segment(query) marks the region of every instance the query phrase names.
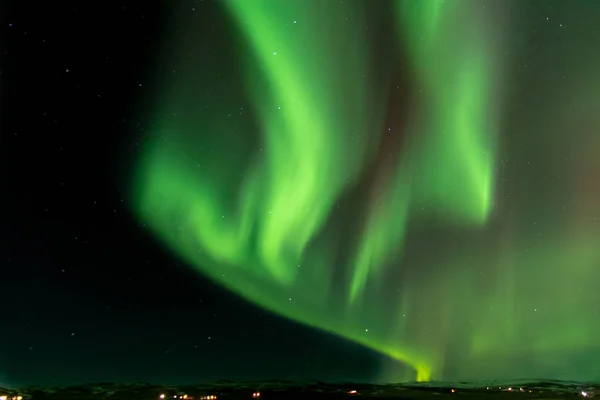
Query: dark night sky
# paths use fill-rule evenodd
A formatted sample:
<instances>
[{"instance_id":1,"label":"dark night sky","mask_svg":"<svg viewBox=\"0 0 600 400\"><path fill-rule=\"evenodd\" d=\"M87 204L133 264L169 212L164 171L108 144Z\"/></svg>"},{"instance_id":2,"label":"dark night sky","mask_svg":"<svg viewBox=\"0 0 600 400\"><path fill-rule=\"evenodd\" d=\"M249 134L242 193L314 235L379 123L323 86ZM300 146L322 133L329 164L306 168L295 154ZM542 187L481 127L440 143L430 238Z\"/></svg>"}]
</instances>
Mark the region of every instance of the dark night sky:
<instances>
[{"instance_id":1,"label":"dark night sky","mask_svg":"<svg viewBox=\"0 0 600 400\"><path fill-rule=\"evenodd\" d=\"M171 12L186 12L190 2L174 2L171 10L165 10L160 2L65 2L59 4L18 2L0 12L2 117L1 171L3 194L0 278L6 292L0 306L0 384L27 382L71 382L95 380L208 381L224 378L237 379L347 379L368 377L380 356L354 345L284 320L225 292L180 264L130 214L118 178L127 172L124 155L134 153L146 121L133 114L134 102L153 93L152 81L145 79L163 33L174 29ZM215 4L198 2L198 21L216 34L206 40L218 41L222 24Z\"/></svg>"},{"instance_id":2,"label":"dark night sky","mask_svg":"<svg viewBox=\"0 0 600 400\"><path fill-rule=\"evenodd\" d=\"M5 294L0 305L0 385L102 381L203 382L221 379L363 380L529 378L598 379L600 246L599 136L600 122L600 4L596 1L449 0L445 2L300 0L283 3L253 0L224 2L206 0L3 2L0 6L0 155L1 206L0 281Z\"/></svg>"}]
</instances>

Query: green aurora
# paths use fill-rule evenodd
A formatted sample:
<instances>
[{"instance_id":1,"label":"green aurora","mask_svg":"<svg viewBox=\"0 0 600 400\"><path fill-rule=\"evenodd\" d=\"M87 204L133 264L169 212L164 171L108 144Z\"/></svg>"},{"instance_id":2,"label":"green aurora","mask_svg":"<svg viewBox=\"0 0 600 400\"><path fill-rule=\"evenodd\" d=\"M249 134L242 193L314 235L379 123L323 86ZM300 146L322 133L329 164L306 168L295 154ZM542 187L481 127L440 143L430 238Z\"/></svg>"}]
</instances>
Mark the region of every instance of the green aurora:
<instances>
[{"instance_id":1,"label":"green aurora","mask_svg":"<svg viewBox=\"0 0 600 400\"><path fill-rule=\"evenodd\" d=\"M308 0L230 0L222 4L238 40L235 65L225 68L208 56L195 59L188 54L207 51L193 39L196 29L192 20L181 22L191 37L185 43L169 44L188 56L175 57L176 72L164 85L154 123L133 176L132 208L166 246L214 282L279 315L357 342L398 362L381 370L382 380L526 378L600 379L600 244L599 78L600 44L582 33L600 14L598 4L579 2L580 18L570 17L565 10L565 26L574 26L558 37L558 21L533 55L526 54L527 34L522 17L536 7L528 2L473 0L339 1Z\"/></svg>"}]
</instances>

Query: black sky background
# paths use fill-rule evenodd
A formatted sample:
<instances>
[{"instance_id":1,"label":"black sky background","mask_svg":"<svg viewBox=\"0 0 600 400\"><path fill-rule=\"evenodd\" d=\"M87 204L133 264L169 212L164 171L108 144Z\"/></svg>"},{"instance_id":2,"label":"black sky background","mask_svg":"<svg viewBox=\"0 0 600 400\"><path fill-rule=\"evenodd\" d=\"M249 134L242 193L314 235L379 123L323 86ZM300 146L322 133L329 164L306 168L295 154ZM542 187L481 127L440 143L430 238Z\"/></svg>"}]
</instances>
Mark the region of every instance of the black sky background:
<instances>
[{"instance_id":1,"label":"black sky background","mask_svg":"<svg viewBox=\"0 0 600 400\"><path fill-rule=\"evenodd\" d=\"M125 182L130 162L153 116L140 117L139 108L157 101L158 82L149 77L160 75L160 65L156 63L167 34L179 31L174 14L193 11L207 30L206 40L218 46L228 33L217 3L206 1L176 1L169 3L152 0L93 2L5 2L0 10L0 95L0 160L1 198L0 283L4 292L0 307L0 386L32 383L61 384L91 381L205 382L220 379L247 380L274 379L369 380L376 376L380 356L347 342L279 318L243 301L197 275L160 247L143 226L129 214Z\"/></svg>"},{"instance_id":2,"label":"black sky background","mask_svg":"<svg viewBox=\"0 0 600 400\"><path fill-rule=\"evenodd\" d=\"M344 340L279 318L212 284L160 246L144 225L132 217L127 200L130 169L147 133L161 116L156 115L173 63L186 59L182 52L192 50L206 57L206 70L223 69L223 76L236 76L243 39L230 24L217 0L114 0L94 2L67 0L55 2L34 1L0 1L0 236L0 386L28 384L65 384L91 381L204 382L221 379L244 380L276 379L337 381L342 380L369 381L377 378L380 368L390 360ZM560 70L578 61L574 38L582 34L584 46L599 38L593 14L587 15L580 10L592 10L587 1L548 0L514 1L505 3L514 12L506 34L514 43L506 57L515 81L506 89L512 102L505 129L511 133L528 113L545 109L541 97L551 105L558 102L545 82L564 75ZM510 147L510 167L528 171L506 186L526 190L535 174L517 162L530 164L524 153L535 146L537 135L521 148ZM216 89L215 99L227 99L228 91L239 90L240 83L232 81ZM202 41L191 40L184 26L194 20ZM387 66L386 45L383 38L376 52ZM540 162L531 168L548 168L550 161L540 155ZM405 97L389 99L403 108ZM373 19L386 7L373 7Z\"/></svg>"}]
</instances>

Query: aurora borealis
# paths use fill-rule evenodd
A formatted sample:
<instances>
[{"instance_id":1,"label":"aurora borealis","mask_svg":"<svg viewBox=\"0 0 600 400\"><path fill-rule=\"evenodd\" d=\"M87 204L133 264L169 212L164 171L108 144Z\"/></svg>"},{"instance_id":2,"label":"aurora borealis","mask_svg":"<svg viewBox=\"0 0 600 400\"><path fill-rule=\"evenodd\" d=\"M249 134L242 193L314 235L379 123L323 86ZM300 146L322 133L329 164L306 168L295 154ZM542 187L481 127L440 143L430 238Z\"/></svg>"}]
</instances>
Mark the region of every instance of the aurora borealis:
<instances>
[{"instance_id":1,"label":"aurora borealis","mask_svg":"<svg viewBox=\"0 0 600 400\"><path fill-rule=\"evenodd\" d=\"M577 16L565 12L564 21L549 21L532 2L469 0L348 1L298 0L229 0L222 4L235 36L243 38L233 53L236 63L225 68L209 57L189 57L196 52L193 21L181 21L190 36L184 43L168 43L181 51L171 62L176 72L157 95L156 118L132 179L132 208L162 242L191 267L249 301L282 316L356 342L397 361L381 371L382 380L460 380L516 378L600 379L600 293L596 287L600 277L600 162L597 157L600 144L600 32L589 34L599 4L581 1ZM533 31L528 23L533 13L539 21Z\"/></svg>"}]
</instances>

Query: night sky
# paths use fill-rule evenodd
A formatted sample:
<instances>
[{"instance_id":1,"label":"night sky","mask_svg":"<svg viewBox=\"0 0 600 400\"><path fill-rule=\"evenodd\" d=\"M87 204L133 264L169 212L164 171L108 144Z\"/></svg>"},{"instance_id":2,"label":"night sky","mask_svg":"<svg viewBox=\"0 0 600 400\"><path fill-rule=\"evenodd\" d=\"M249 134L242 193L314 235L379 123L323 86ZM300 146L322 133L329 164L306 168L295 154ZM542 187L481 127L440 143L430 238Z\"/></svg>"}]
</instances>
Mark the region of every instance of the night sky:
<instances>
[{"instance_id":1,"label":"night sky","mask_svg":"<svg viewBox=\"0 0 600 400\"><path fill-rule=\"evenodd\" d=\"M451 0L357 1L311 0L172 1L44 2L4 2L0 8L0 95L2 207L0 281L5 292L0 307L0 385L97 381L205 382L217 380L309 379L378 381L545 378L600 381L600 81L600 1Z\"/></svg>"}]
</instances>

